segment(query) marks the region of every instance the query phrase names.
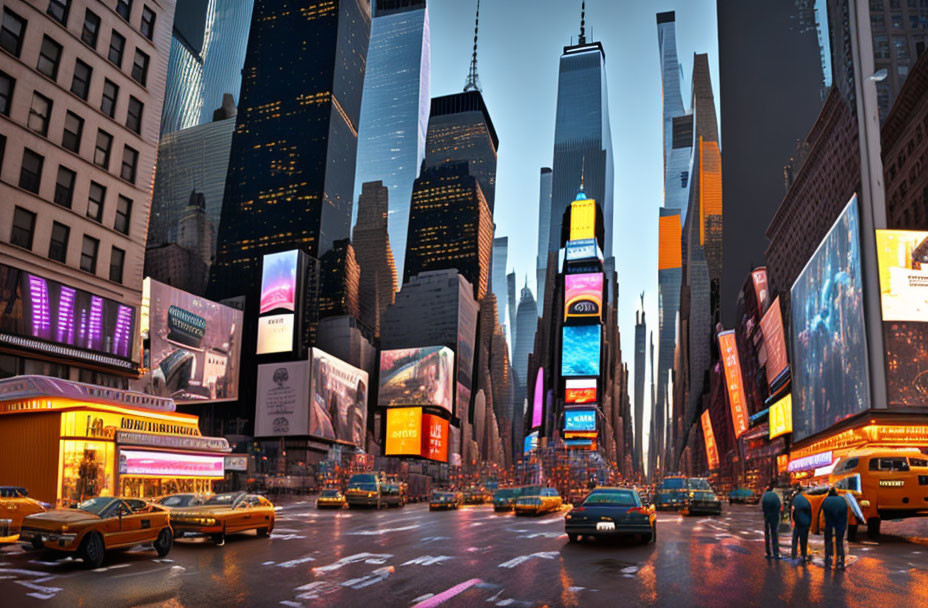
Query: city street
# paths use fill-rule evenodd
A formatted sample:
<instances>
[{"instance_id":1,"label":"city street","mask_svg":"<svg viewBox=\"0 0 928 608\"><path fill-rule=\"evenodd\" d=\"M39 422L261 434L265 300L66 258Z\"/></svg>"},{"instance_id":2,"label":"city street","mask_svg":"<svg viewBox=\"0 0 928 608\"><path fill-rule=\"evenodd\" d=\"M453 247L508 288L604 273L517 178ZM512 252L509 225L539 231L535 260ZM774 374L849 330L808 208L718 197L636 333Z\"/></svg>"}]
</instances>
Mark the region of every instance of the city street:
<instances>
[{"instance_id":1,"label":"city street","mask_svg":"<svg viewBox=\"0 0 928 608\"><path fill-rule=\"evenodd\" d=\"M491 507L464 507L460 511L429 512L425 504L409 505L402 510L317 512L312 502L297 500L279 508L276 528L269 541L249 534L230 538L223 548L195 538L178 541L165 560L143 547L109 555L100 570L86 571L79 562L11 547L0 550L0 595L3 606L92 606L102 608L132 606L370 606L614 606L621 597L623 605L706 606L780 606L784 605L911 606L928 604L928 539L887 535L878 544L867 540L849 545L848 569L842 573L821 568L821 537L812 537L817 562L806 567L765 560L758 507L726 507L721 518L683 517L674 513L659 513L659 536L655 544L585 542L571 546L563 532L563 512L532 519L494 513ZM788 537L783 533L781 550L788 552ZM886 530L904 529L889 522Z\"/></svg>"}]
</instances>

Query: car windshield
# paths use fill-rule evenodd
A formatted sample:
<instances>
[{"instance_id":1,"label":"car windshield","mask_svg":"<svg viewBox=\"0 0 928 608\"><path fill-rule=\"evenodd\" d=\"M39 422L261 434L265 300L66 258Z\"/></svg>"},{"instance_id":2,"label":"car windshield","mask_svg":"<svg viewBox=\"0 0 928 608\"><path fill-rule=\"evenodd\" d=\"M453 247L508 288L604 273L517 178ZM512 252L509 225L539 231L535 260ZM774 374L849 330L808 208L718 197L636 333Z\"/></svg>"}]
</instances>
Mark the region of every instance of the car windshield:
<instances>
[{"instance_id":1,"label":"car windshield","mask_svg":"<svg viewBox=\"0 0 928 608\"><path fill-rule=\"evenodd\" d=\"M230 506L234 504L239 496L242 496L238 494L220 494L210 498L205 504L213 506L217 505L222 506Z\"/></svg>"},{"instance_id":2,"label":"car windshield","mask_svg":"<svg viewBox=\"0 0 928 608\"><path fill-rule=\"evenodd\" d=\"M323 490L321 493L321 497L328 498L333 498L338 497L339 493L337 490Z\"/></svg>"},{"instance_id":3,"label":"car windshield","mask_svg":"<svg viewBox=\"0 0 928 608\"><path fill-rule=\"evenodd\" d=\"M0 497L8 498L23 497L27 496L27 492L23 488L13 487L0 487Z\"/></svg>"},{"instance_id":4,"label":"car windshield","mask_svg":"<svg viewBox=\"0 0 928 608\"><path fill-rule=\"evenodd\" d=\"M706 479L691 479L687 481L687 487L692 490L698 490L711 491L711 487Z\"/></svg>"},{"instance_id":5,"label":"car windshield","mask_svg":"<svg viewBox=\"0 0 928 608\"><path fill-rule=\"evenodd\" d=\"M509 499L514 498L515 494L514 490L510 489L504 489L502 490L498 490L494 495L494 499Z\"/></svg>"},{"instance_id":6,"label":"car windshield","mask_svg":"<svg viewBox=\"0 0 928 608\"><path fill-rule=\"evenodd\" d=\"M349 482L349 489L359 489L373 491L377 489L377 479L375 475L371 474L362 474L358 475L354 475Z\"/></svg>"},{"instance_id":7,"label":"car windshield","mask_svg":"<svg viewBox=\"0 0 928 608\"><path fill-rule=\"evenodd\" d=\"M454 496L450 493L437 492L432 495L432 500L442 500L451 498Z\"/></svg>"},{"instance_id":8,"label":"car windshield","mask_svg":"<svg viewBox=\"0 0 928 608\"><path fill-rule=\"evenodd\" d=\"M520 496L526 496L524 497L533 496L539 496L541 492L541 486L526 486L522 488L521 487Z\"/></svg>"},{"instance_id":9,"label":"car windshield","mask_svg":"<svg viewBox=\"0 0 928 608\"><path fill-rule=\"evenodd\" d=\"M632 491L593 491L586 499L583 503L584 506L601 505L623 506L630 507L639 505L638 497Z\"/></svg>"},{"instance_id":10,"label":"car windshield","mask_svg":"<svg viewBox=\"0 0 928 608\"><path fill-rule=\"evenodd\" d=\"M98 515L102 515L105 510L118 501L113 497L96 497L79 503L76 509Z\"/></svg>"},{"instance_id":11,"label":"car windshield","mask_svg":"<svg viewBox=\"0 0 928 608\"><path fill-rule=\"evenodd\" d=\"M665 490L672 489L684 489L684 480L680 478L672 478L670 479L665 479L661 484L660 488Z\"/></svg>"},{"instance_id":12,"label":"car windshield","mask_svg":"<svg viewBox=\"0 0 928 608\"><path fill-rule=\"evenodd\" d=\"M180 495L168 496L161 501L161 504L168 507L180 507L192 505L196 503L196 496L191 494L186 495Z\"/></svg>"}]
</instances>

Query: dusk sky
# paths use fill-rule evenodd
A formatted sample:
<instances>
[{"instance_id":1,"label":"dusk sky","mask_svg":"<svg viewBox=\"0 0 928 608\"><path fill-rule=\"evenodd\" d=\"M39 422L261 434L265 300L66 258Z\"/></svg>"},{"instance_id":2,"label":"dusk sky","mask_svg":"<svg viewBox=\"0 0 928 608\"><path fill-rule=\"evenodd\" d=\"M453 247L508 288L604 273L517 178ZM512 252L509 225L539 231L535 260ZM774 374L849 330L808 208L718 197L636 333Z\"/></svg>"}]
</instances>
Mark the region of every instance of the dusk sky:
<instances>
[{"instance_id":1,"label":"dusk sky","mask_svg":"<svg viewBox=\"0 0 928 608\"><path fill-rule=\"evenodd\" d=\"M606 53L607 78L615 169L615 222L613 236L620 292L619 308L623 359L633 373L634 327L640 292L645 291L646 321L657 342L657 219L662 200L662 112L656 17L657 12L676 10L677 45L684 76L684 104L689 107L690 80L694 53L708 53L717 109L719 105L716 0L588 0L586 18L588 38L602 42ZM580 23L580 0L482 0L481 5L478 68L484 96L500 140L495 209L496 236L509 236L509 270L517 273L519 290L526 281L535 293L535 260L537 245L539 169L552 163L559 55L565 46L578 38ZM463 90L472 50L475 0L432 0L430 4L432 65L430 94L434 97ZM651 403L648 387L644 404Z\"/></svg>"}]
</instances>

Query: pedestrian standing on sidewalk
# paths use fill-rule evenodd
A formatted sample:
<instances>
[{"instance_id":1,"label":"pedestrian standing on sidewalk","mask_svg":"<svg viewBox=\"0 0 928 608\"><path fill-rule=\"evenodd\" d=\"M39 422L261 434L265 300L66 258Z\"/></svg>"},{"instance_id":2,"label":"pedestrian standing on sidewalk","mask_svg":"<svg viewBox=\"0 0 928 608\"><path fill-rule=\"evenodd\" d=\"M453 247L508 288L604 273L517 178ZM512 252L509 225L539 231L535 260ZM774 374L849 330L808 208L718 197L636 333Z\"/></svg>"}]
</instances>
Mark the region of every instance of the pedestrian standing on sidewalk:
<instances>
[{"instance_id":1,"label":"pedestrian standing on sidewalk","mask_svg":"<svg viewBox=\"0 0 928 608\"><path fill-rule=\"evenodd\" d=\"M764 519L765 549L767 559L779 559L778 529L781 510L781 502L779 497L773 490L773 483L771 482L763 496L761 502Z\"/></svg>"},{"instance_id":2,"label":"pedestrian standing on sidewalk","mask_svg":"<svg viewBox=\"0 0 928 608\"><path fill-rule=\"evenodd\" d=\"M845 567L844 537L848 520L848 505L844 498L838 495L833 487L822 505L822 509L825 519L825 551L824 564L825 568L831 568L832 554L836 555L836 568L842 571Z\"/></svg>"},{"instance_id":3,"label":"pedestrian standing on sidewalk","mask_svg":"<svg viewBox=\"0 0 928 608\"><path fill-rule=\"evenodd\" d=\"M811 505L807 498L798 491L792 501L791 510L791 516L793 524L793 531L791 551L792 560L797 558L797 548L801 548L801 557L803 562L808 562L810 559L808 555L808 538L812 515L811 512Z\"/></svg>"}]
</instances>

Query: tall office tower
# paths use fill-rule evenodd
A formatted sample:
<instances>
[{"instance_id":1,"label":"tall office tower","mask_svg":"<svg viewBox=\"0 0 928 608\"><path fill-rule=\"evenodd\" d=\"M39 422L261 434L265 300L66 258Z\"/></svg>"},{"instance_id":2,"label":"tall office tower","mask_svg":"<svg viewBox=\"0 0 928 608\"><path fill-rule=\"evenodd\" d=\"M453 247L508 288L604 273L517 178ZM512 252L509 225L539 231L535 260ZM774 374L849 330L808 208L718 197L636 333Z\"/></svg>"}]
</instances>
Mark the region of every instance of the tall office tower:
<instances>
[{"instance_id":1,"label":"tall office tower","mask_svg":"<svg viewBox=\"0 0 928 608\"><path fill-rule=\"evenodd\" d=\"M664 433L664 423L670 418L664 414L671 396L670 377L674 364L675 349L678 341L678 316L680 309L682 280L683 276L681 210L665 207L659 209L658 292L658 355L655 403L652 413L652 418L659 427L660 431Z\"/></svg>"},{"instance_id":2,"label":"tall office tower","mask_svg":"<svg viewBox=\"0 0 928 608\"><path fill-rule=\"evenodd\" d=\"M242 294L254 297L263 254L298 248L318 258L338 240L349 237L357 143L357 129L370 27L369 6L367 0L286 0L256 3L243 76L240 105L232 147L219 232L217 256L210 279L215 298ZM295 52L302 48L313 48L313 52Z\"/></svg>"},{"instance_id":3,"label":"tall office tower","mask_svg":"<svg viewBox=\"0 0 928 608\"><path fill-rule=\"evenodd\" d=\"M0 341L5 356L0 357L0 377L22 374L40 374L127 388L129 377L137 377L140 347L135 335L140 310L146 233L170 41L170 27L175 6L173 0L156 3L119 3L117 9L87 0L45 4L12 0L4 3L0 41L0 144L3 179L0 189ZM122 97L117 105L110 93L117 86Z\"/></svg>"},{"instance_id":4,"label":"tall office tower","mask_svg":"<svg viewBox=\"0 0 928 608\"><path fill-rule=\"evenodd\" d=\"M516 295L516 274L512 272L506 275L507 297L507 309L509 325L509 335L510 361L513 361L517 332L517 311L518 303Z\"/></svg>"},{"instance_id":5,"label":"tall office tower","mask_svg":"<svg viewBox=\"0 0 928 608\"><path fill-rule=\"evenodd\" d=\"M653 419L653 413L656 409L656 397L655 378L654 355L655 351L654 340L654 333L652 330L649 335L650 357L649 361L650 379L650 406ZM647 471L640 471L643 475L647 474L649 475L653 472L653 468ZM666 436L664 439L666 444Z\"/></svg>"},{"instance_id":6,"label":"tall office tower","mask_svg":"<svg viewBox=\"0 0 928 608\"><path fill-rule=\"evenodd\" d=\"M784 166L796 150L797 142L806 138L822 106L823 72L814 13L801 9L804 3L782 2L745 3L738 0L719 0L717 4L719 41L719 91L724 111L720 116L726 154L722 159L723 191L725 195L724 224L738 227L724 234L721 294L721 316L724 327L736 327L735 306L743 279L752 269L763 264L767 241L765 231L784 196Z\"/></svg>"},{"instance_id":7,"label":"tall office tower","mask_svg":"<svg viewBox=\"0 0 928 608\"><path fill-rule=\"evenodd\" d=\"M516 446L521 446L522 437L524 433L524 410L528 384L528 361L534 347L536 326L538 322L537 305L526 280L525 285L521 291L517 314L513 362L514 393L513 410L513 440Z\"/></svg>"},{"instance_id":8,"label":"tall office tower","mask_svg":"<svg viewBox=\"0 0 928 608\"><path fill-rule=\"evenodd\" d=\"M358 201L358 214L352 237L356 258L360 267L359 296L360 320L373 331L374 336L379 337L383 314L388 306L393 303L397 289L397 274L390 242L388 228L389 189L378 181L363 184Z\"/></svg>"},{"instance_id":9,"label":"tall office tower","mask_svg":"<svg viewBox=\"0 0 928 608\"><path fill-rule=\"evenodd\" d=\"M209 122L214 109L222 103L224 94L230 94L238 100L252 15L254 0L186 0L178 4L175 14L161 131L162 135Z\"/></svg>"},{"instance_id":10,"label":"tall office tower","mask_svg":"<svg viewBox=\"0 0 928 608\"><path fill-rule=\"evenodd\" d=\"M359 193L364 182L382 181L389 190L389 197L392 208L389 217L390 239L397 251L397 266L403 268L412 187L424 158L430 100L430 38L427 0L378 0L374 9L366 68L358 134L357 167L353 191Z\"/></svg>"},{"instance_id":11,"label":"tall office tower","mask_svg":"<svg viewBox=\"0 0 928 608\"><path fill-rule=\"evenodd\" d=\"M318 303L318 319L334 316L349 316L356 319L360 318L359 293L359 286L361 270L356 258L354 248L348 238L334 242L332 248L320 257L321 270Z\"/></svg>"},{"instance_id":12,"label":"tall office tower","mask_svg":"<svg viewBox=\"0 0 928 608\"><path fill-rule=\"evenodd\" d=\"M542 316L545 297L545 281L547 261L549 249L548 245L552 190L552 168L544 167L540 169L539 192L538 238L536 260L536 283L538 315Z\"/></svg>"},{"instance_id":13,"label":"tall office tower","mask_svg":"<svg viewBox=\"0 0 928 608\"><path fill-rule=\"evenodd\" d=\"M508 291L506 280L506 272L508 260L508 237L498 237L493 239L492 260L492 273L491 280L492 292L496 296L497 304L497 323L502 326L507 325Z\"/></svg>"},{"instance_id":14,"label":"tall office tower","mask_svg":"<svg viewBox=\"0 0 928 608\"><path fill-rule=\"evenodd\" d=\"M707 54L694 54L692 104L694 119L694 147L699 149L694 157L693 170L697 175L698 191L699 217L693 220L699 224L700 246L704 249L713 289L716 294L721 280L722 258L722 229L723 215L721 171L721 155L719 143L718 125L712 88ZM718 302L713 302L713 309L717 313Z\"/></svg>"},{"instance_id":15,"label":"tall office tower","mask_svg":"<svg viewBox=\"0 0 928 608\"><path fill-rule=\"evenodd\" d=\"M202 192L191 191L186 208L176 224L175 237L172 241L153 245L150 238L145 254L144 276L178 288L193 294L203 296L208 286L209 268L215 252L215 228L206 213L205 197Z\"/></svg>"},{"instance_id":16,"label":"tall office tower","mask_svg":"<svg viewBox=\"0 0 928 608\"><path fill-rule=\"evenodd\" d=\"M647 348L646 339L646 326L644 308L644 292L641 296L641 309L636 312L635 338L634 401L634 444L633 461L636 470L641 471L643 464L643 427L646 355Z\"/></svg>"},{"instance_id":17,"label":"tall office tower","mask_svg":"<svg viewBox=\"0 0 928 608\"><path fill-rule=\"evenodd\" d=\"M469 173L467 163L460 162L425 168L415 183L412 196L404 271L404 284L419 272L455 268L473 285L475 298L480 301L487 292L490 280L490 261L493 242L493 226L492 215L477 179Z\"/></svg>"}]
</instances>

